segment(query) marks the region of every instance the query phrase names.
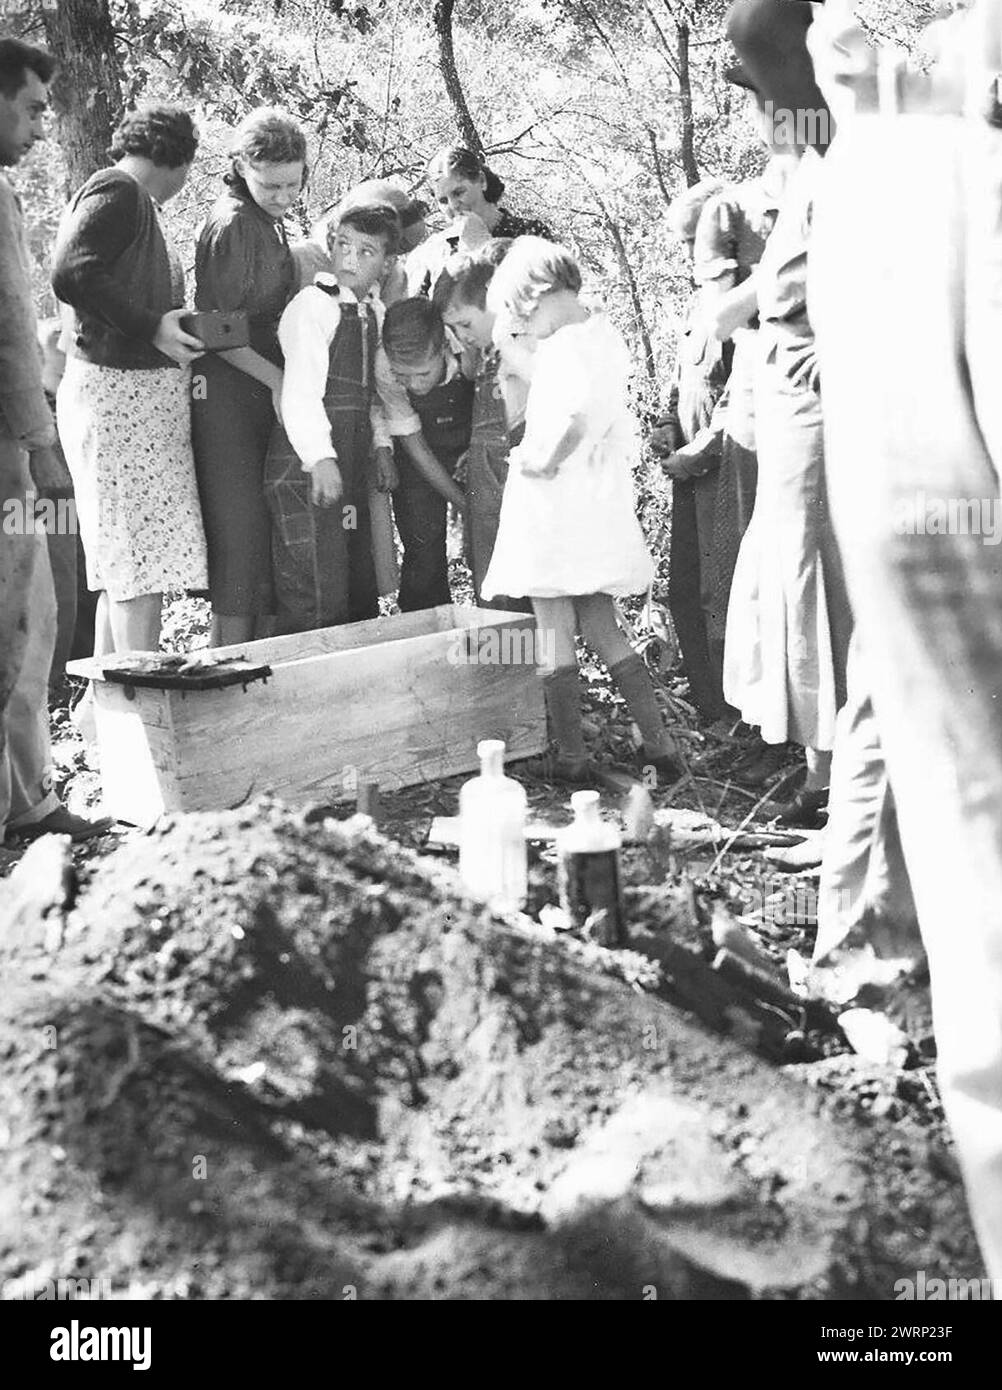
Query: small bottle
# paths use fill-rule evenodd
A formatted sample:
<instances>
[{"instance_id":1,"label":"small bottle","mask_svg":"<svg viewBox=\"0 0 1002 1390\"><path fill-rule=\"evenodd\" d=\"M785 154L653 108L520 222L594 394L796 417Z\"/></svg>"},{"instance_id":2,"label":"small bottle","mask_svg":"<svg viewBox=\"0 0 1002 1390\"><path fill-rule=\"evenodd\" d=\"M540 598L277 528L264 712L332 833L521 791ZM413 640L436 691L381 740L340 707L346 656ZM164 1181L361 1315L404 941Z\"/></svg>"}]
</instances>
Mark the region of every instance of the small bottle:
<instances>
[{"instance_id":1,"label":"small bottle","mask_svg":"<svg viewBox=\"0 0 1002 1390\"><path fill-rule=\"evenodd\" d=\"M497 740L487 740L478 743L477 752L481 762L481 773L462 787L459 800L460 824L459 871L465 887L472 895L495 905L502 911L517 911L524 903L527 893L527 853L525 835L527 801L525 792L518 782L504 775L504 742Z\"/></svg>"},{"instance_id":2,"label":"small bottle","mask_svg":"<svg viewBox=\"0 0 1002 1390\"><path fill-rule=\"evenodd\" d=\"M571 803L575 822L557 835L558 881L561 907L576 927L583 928L590 918L602 913L604 945L622 944L626 939L620 887L619 854L622 839L617 829L599 818L599 792L586 790L572 794Z\"/></svg>"}]
</instances>

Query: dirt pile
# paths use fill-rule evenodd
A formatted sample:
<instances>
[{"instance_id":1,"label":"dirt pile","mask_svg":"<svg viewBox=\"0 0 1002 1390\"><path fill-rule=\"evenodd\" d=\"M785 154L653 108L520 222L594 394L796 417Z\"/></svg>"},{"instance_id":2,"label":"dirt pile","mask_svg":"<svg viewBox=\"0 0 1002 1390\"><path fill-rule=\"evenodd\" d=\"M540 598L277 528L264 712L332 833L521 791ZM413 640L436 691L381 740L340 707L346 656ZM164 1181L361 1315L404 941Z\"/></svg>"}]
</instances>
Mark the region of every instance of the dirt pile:
<instances>
[{"instance_id":1,"label":"dirt pile","mask_svg":"<svg viewBox=\"0 0 1002 1390\"><path fill-rule=\"evenodd\" d=\"M809 1090L666 1006L594 968L602 954L497 922L458 897L452 876L378 836L263 802L233 813L182 817L120 848L80 887L67 880L59 848L41 841L25 859L0 916L0 961L6 980L0 1015L0 1211L0 1275L5 1281L104 1278L119 1295L175 1297L892 1297L893 1278L919 1268L978 1266L957 1182L928 1164L923 1135L829 1112L822 1089ZM887 1217L912 1199L908 1222Z\"/></svg>"}]
</instances>

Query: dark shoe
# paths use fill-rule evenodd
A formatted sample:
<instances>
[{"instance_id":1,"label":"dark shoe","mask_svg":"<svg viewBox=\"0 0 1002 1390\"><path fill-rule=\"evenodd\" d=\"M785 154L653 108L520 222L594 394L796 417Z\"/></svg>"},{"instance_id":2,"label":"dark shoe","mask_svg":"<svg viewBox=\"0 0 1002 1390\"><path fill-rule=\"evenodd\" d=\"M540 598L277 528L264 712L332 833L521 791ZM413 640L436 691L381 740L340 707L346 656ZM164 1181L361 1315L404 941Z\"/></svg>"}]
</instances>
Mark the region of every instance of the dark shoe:
<instances>
[{"instance_id":1,"label":"dark shoe","mask_svg":"<svg viewBox=\"0 0 1002 1390\"><path fill-rule=\"evenodd\" d=\"M789 752L786 744L780 745L764 745L758 757L732 772L733 779L742 786L751 789L764 787L776 777L786 765L789 757Z\"/></svg>"},{"instance_id":2,"label":"dark shoe","mask_svg":"<svg viewBox=\"0 0 1002 1390\"><path fill-rule=\"evenodd\" d=\"M820 829L826 824L829 793L828 787L820 790L810 791L801 789L791 801L784 803L767 803L764 812L770 820L779 825L808 829Z\"/></svg>"},{"instance_id":3,"label":"dark shoe","mask_svg":"<svg viewBox=\"0 0 1002 1390\"><path fill-rule=\"evenodd\" d=\"M518 765L519 770L526 776L550 783L557 783L582 787L591 787L596 785L597 769L589 758L573 759L557 753L548 753L538 757L527 759Z\"/></svg>"},{"instance_id":4,"label":"dark shoe","mask_svg":"<svg viewBox=\"0 0 1002 1390\"><path fill-rule=\"evenodd\" d=\"M8 839L35 840L46 834L67 835L74 842L82 842L103 834L110 830L114 823L113 819L108 817L93 821L73 814L61 805L39 821L8 830Z\"/></svg>"},{"instance_id":5,"label":"dark shoe","mask_svg":"<svg viewBox=\"0 0 1002 1390\"><path fill-rule=\"evenodd\" d=\"M686 774L686 770L677 754L667 753L652 755L647 753L642 745L636 753L636 763L642 772L648 768L654 768L659 783L669 785L681 780Z\"/></svg>"}]
</instances>

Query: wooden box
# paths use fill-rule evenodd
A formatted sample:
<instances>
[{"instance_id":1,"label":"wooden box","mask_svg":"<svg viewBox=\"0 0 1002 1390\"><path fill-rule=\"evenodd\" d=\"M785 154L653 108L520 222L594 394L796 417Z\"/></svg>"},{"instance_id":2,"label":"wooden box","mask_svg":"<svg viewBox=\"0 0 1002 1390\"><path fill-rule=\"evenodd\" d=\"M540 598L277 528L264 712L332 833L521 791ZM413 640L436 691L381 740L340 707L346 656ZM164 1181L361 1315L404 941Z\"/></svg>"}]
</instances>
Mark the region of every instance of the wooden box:
<instances>
[{"instance_id":1,"label":"wooden box","mask_svg":"<svg viewBox=\"0 0 1002 1390\"><path fill-rule=\"evenodd\" d=\"M106 813L133 824L150 825L164 812L231 808L267 791L296 805L350 799L359 780L374 780L387 791L477 769L477 741L493 737L504 739L509 759L531 756L547 746L542 679L535 661L537 634L532 616L452 605L216 650L216 655L240 656L273 668L268 680L208 690L151 689L106 680L100 659L70 663L69 673L94 680L99 755Z\"/></svg>"}]
</instances>

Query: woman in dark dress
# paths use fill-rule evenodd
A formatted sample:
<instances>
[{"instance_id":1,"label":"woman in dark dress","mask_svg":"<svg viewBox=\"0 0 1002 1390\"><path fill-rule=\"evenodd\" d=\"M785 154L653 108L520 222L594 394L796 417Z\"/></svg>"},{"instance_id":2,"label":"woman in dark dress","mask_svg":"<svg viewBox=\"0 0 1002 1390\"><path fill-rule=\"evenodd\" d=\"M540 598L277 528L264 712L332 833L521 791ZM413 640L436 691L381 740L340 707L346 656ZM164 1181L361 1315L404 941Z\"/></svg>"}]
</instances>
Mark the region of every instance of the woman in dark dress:
<instances>
[{"instance_id":1,"label":"woman in dark dress","mask_svg":"<svg viewBox=\"0 0 1002 1390\"><path fill-rule=\"evenodd\" d=\"M213 646L241 643L253 638L258 620L271 611L270 517L263 495L263 466L280 396L283 361L277 338L278 320L296 289L296 269L283 224L284 215L300 195L305 175L306 144L302 129L284 111L263 107L250 114L237 129L231 150L233 161L226 192L213 207L199 235L196 256L196 309L201 310L241 310L250 317L250 347L206 354L193 396L193 443L208 549Z\"/></svg>"},{"instance_id":2,"label":"woman in dark dress","mask_svg":"<svg viewBox=\"0 0 1002 1390\"><path fill-rule=\"evenodd\" d=\"M457 252L471 252L490 238L511 238L532 234L552 241L553 233L541 219L517 216L499 204L505 188L503 181L472 152L462 146L448 146L439 150L429 163L427 178L437 204L450 224L418 248L407 260L407 279L411 294L432 294L440 274Z\"/></svg>"}]
</instances>

